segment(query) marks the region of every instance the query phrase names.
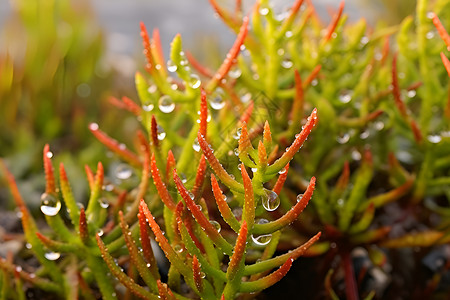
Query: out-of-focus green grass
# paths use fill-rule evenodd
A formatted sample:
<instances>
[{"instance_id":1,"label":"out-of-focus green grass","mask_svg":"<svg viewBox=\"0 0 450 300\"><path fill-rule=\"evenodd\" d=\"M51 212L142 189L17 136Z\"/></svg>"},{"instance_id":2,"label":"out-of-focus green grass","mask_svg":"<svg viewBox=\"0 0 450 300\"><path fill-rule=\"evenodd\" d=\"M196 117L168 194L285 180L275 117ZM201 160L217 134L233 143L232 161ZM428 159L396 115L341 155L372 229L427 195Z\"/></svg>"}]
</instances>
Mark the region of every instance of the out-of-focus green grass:
<instances>
[{"instance_id":1,"label":"out-of-focus green grass","mask_svg":"<svg viewBox=\"0 0 450 300\"><path fill-rule=\"evenodd\" d=\"M88 123L94 121L101 123L104 128L114 125L120 128L121 120L116 111L110 113L108 98L112 93L112 83L114 75L105 67L104 42L103 34L88 0L11 0L11 12L0 33L0 157L4 157L15 175L30 185L30 190L36 190L41 183L32 179L34 171L41 170L41 163L38 158L44 144L49 142L57 154L70 153L75 164L93 164L104 151L98 143L92 143L92 138L88 130ZM116 134L120 135L123 129L118 129Z\"/></svg>"}]
</instances>

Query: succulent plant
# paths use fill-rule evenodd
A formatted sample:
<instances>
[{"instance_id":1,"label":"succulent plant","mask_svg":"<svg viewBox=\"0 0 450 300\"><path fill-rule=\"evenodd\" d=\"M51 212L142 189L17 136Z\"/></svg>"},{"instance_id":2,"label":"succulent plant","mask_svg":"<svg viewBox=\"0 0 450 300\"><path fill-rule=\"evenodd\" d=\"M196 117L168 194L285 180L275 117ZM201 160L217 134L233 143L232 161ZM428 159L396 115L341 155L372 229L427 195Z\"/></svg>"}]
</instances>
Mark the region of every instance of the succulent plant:
<instances>
[{"instance_id":1,"label":"succulent plant","mask_svg":"<svg viewBox=\"0 0 450 300\"><path fill-rule=\"evenodd\" d=\"M144 24L140 26L146 61L145 72L136 72L135 81L140 104L127 97L110 99L113 104L134 114L143 126L134 136L134 147L127 147L100 129L101 124L93 123L88 126L93 135L113 153L119 166L105 170L100 162L95 173L87 166L86 173L91 192L85 208L75 202L64 166L60 165L58 190L48 145L44 149L44 165L47 183L40 207L51 230L40 230L21 197L11 173L1 164L21 214L25 237L41 267L17 266L12 259L1 259L3 298L16 293L24 298L23 284L33 285L50 294L112 299L126 297L177 299L249 299L280 280L292 266L293 260L303 255L314 257L320 297L355 299L395 298L397 286L394 280L391 290L367 282L371 267L388 276L398 276L402 268L417 273L419 263L404 265L394 257L414 247L426 258L449 241L448 204L448 132L450 63L446 56L450 43L445 21L450 13L448 1L418 1L415 19L408 17L398 26L370 29L363 20L349 25L342 1L328 26L324 26L310 1L297 0L285 12L263 0L258 1L246 15L237 0L234 11L209 0L217 14L238 36L216 72L182 48L182 39L178 34L171 43L170 60L165 61L157 28L150 37ZM442 267L431 277L414 283L423 299L438 294L448 267ZM355 263L357 251L368 261L362 267ZM169 261L167 269L157 254L162 251ZM310 140L302 147L314 127ZM314 198L307 208L314 190Z\"/></svg>"}]
</instances>

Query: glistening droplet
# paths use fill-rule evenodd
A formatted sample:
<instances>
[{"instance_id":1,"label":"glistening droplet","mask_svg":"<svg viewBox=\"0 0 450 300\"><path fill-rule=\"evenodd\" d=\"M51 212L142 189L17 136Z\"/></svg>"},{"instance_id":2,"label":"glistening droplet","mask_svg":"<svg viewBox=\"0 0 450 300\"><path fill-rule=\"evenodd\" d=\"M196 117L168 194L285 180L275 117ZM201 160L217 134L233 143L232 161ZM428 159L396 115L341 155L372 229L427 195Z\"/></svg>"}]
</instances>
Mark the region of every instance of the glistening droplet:
<instances>
[{"instance_id":1,"label":"glistening droplet","mask_svg":"<svg viewBox=\"0 0 450 300\"><path fill-rule=\"evenodd\" d=\"M172 98L168 95L163 95L159 100L158 106L159 106L160 111L164 113L170 113L174 111L175 107L175 103L174 103Z\"/></svg>"},{"instance_id":2,"label":"glistening droplet","mask_svg":"<svg viewBox=\"0 0 450 300\"><path fill-rule=\"evenodd\" d=\"M166 137L166 133L162 126L158 125L157 126L157 136L158 140L162 141Z\"/></svg>"},{"instance_id":3,"label":"glistening droplet","mask_svg":"<svg viewBox=\"0 0 450 300\"><path fill-rule=\"evenodd\" d=\"M200 77L199 76L195 74L191 74L190 77L189 85L194 89L196 89L200 87L201 83Z\"/></svg>"},{"instance_id":4,"label":"glistening droplet","mask_svg":"<svg viewBox=\"0 0 450 300\"><path fill-rule=\"evenodd\" d=\"M177 70L177 66L172 60L168 60L167 63L167 68L169 72L176 72Z\"/></svg>"},{"instance_id":5,"label":"glistening droplet","mask_svg":"<svg viewBox=\"0 0 450 300\"><path fill-rule=\"evenodd\" d=\"M221 88L217 88L213 94L210 100L211 109L212 107L214 110L218 110L222 109L225 105L224 96L224 92Z\"/></svg>"},{"instance_id":6,"label":"glistening droplet","mask_svg":"<svg viewBox=\"0 0 450 300\"><path fill-rule=\"evenodd\" d=\"M272 234L254 235L252 234L251 236L252 240L256 245L260 246L264 246L268 244L271 240L272 236Z\"/></svg>"},{"instance_id":7,"label":"glistening droplet","mask_svg":"<svg viewBox=\"0 0 450 300\"><path fill-rule=\"evenodd\" d=\"M217 221L211 220L210 222L219 233L221 230L221 226Z\"/></svg>"},{"instance_id":8,"label":"glistening droplet","mask_svg":"<svg viewBox=\"0 0 450 300\"><path fill-rule=\"evenodd\" d=\"M115 175L118 179L123 180L125 180L131 177L133 172L130 166L126 164L122 163L117 166L115 170Z\"/></svg>"},{"instance_id":9,"label":"glistening droplet","mask_svg":"<svg viewBox=\"0 0 450 300\"><path fill-rule=\"evenodd\" d=\"M197 137L194 141L193 146L194 151L199 152L201 148L199 144Z\"/></svg>"},{"instance_id":10,"label":"glistening droplet","mask_svg":"<svg viewBox=\"0 0 450 300\"><path fill-rule=\"evenodd\" d=\"M48 252L44 254L45 258L48 260L49 260L53 261L58 259L59 257L60 259L60 253L56 252Z\"/></svg>"},{"instance_id":11,"label":"glistening droplet","mask_svg":"<svg viewBox=\"0 0 450 300\"><path fill-rule=\"evenodd\" d=\"M280 199L277 194L273 191L266 191L266 192L261 198L262 204L264 208L268 211L273 211L277 209L279 207L280 203Z\"/></svg>"},{"instance_id":12,"label":"glistening droplet","mask_svg":"<svg viewBox=\"0 0 450 300\"><path fill-rule=\"evenodd\" d=\"M43 213L48 216L55 216L60 211L61 207L61 202L57 198L52 195L45 193L44 192L41 196L41 204L40 208L42 212Z\"/></svg>"}]
</instances>

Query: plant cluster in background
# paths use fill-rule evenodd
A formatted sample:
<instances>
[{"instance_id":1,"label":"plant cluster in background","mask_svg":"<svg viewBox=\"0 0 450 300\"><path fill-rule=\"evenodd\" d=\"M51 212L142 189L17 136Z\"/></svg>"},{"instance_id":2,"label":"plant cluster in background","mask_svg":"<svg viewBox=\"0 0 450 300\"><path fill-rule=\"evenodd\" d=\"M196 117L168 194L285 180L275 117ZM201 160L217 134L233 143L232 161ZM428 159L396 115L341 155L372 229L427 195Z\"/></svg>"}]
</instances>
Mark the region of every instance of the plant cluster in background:
<instances>
[{"instance_id":1,"label":"plant cluster in background","mask_svg":"<svg viewBox=\"0 0 450 300\"><path fill-rule=\"evenodd\" d=\"M41 210L49 227L40 231L19 193L13 175L1 164L20 212L28 250L39 260L39 267L30 264L19 266L13 256L0 260L2 297L25 296L25 287L34 286L47 293L71 298L108 299L138 297L144 299L250 299L285 276L296 258L305 254L314 265L303 287L298 279L290 294L307 298L390 299L420 295L422 299L447 295L450 289L444 278L448 276L449 208L449 89L450 63L447 58L450 40L445 28L449 28L450 8L448 1L418 1L414 17L408 17L398 26L370 29L363 19L349 25L342 1L328 25L324 25L310 1L297 0L286 11L272 6L265 0L258 1L248 13L243 13L240 0L233 9L221 7L215 0L209 0L216 12L237 37L220 66L206 66L184 49L179 34L173 39L168 60L164 57L157 28L149 35L143 23L141 28L146 64L143 72L136 73L135 81L140 104L130 98L112 99L113 104L134 114L143 126L134 137L134 150L111 137L96 122L89 125L91 133L122 161L111 173L99 163L96 172L85 167L91 193L84 205L75 201L63 163L59 169L59 186L55 177L48 145L44 149L46 188L41 198ZM161 250L169 263L160 258Z\"/></svg>"}]
</instances>

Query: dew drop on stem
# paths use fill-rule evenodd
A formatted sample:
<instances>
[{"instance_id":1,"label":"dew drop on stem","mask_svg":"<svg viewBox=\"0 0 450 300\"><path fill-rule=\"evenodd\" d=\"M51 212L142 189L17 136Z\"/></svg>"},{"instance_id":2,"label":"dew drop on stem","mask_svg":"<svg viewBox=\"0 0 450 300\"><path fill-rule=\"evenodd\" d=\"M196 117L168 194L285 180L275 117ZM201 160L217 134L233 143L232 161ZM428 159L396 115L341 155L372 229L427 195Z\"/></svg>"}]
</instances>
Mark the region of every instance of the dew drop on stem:
<instances>
[{"instance_id":1,"label":"dew drop on stem","mask_svg":"<svg viewBox=\"0 0 450 300\"><path fill-rule=\"evenodd\" d=\"M61 202L55 196L45 193L44 192L41 196L41 204L40 208L42 212L44 215L51 216L55 216L60 211L61 207Z\"/></svg>"},{"instance_id":2,"label":"dew drop on stem","mask_svg":"<svg viewBox=\"0 0 450 300\"><path fill-rule=\"evenodd\" d=\"M197 137L194 141L193 146L194 151L199 152L201 148L199 144Z\"/></svg>"},{"instance_id":3,"label":"dew drop on stem","mask_svg":"<svg viewBox=\"0 0 450 300\"><path fill-rule=\"evenodd\" d=\"M266 192L261 198L262 204L264 208L268 211L273 211L277 209L279 207L280 203L280 199L277 194L273 191L266 191Z\"/></svg>"},{"instance_id":4,"label":"dew drop on stem","mask_svg":"<svg viewBox=\"0 0 450 300\"><path fill-rule=\"evenodd\" d=\"M210 223L211 224L213 225L215 229L219 232L221 231L221 226L217 221L211 220Z\"/></svg>"},{"instance_id":5,"label":"dew drop on stem","mask_svg":"<svg viewBox=\"0 0 450 300\"><path fill-rule=\"evenodd\" d=\"M172 73L177 71L177 66L172 60L168 60L166 64L167 64L167 68L169 72L173 72Z\"/></svg>"},{"instance_id":6,"label":"dew drop on stem","mask_svg":"<svg viewBox=\"0 0 450 300\"><path fill-rule=\"evenodd\" d=\"M242 128L238 128L236 132L233 137L233 138L237 140L238 139L240 138L242 130Z\"/></svg>"},{"instance_id":7,"label":"dew drop on stem","mask_svg":"<svg viewBox=\"0 0 450 300\"><path fill-rule=\"evenodd\" d=\"M175 107L175 103L174 103L172 98L168 95L163 95L165 96L160 97L159 101L158 106L161 112L166 113L170 113L174 111Z\"/></svg>"},{"instance_id":8,"label":"dew drop on stem","mask_svg":"<svg viewBox=\"0 0 450 300\"><path fill-rule=\"evenodd\" d=\"M119 180L124 180L128 179L132 176L133 172L133 171L129 165L122 163L118 165L115 170L115 174L116 178L121 179Z\"/></svg>"},{"instance_id":9,"label":"dew drop on stem","mask_svg":"<svg viewBox=\"0 0 450 300\"><path fill-rule=\"evenodd\" d=\"M60 258L60 253L56 252L48 252L44 254L44 255L47 260L54 261Z\"/></svg>"},{"instance_id":10,"label":"dew drop on stem","mask_svg":"<svg viewBox=\"0 0 450 300\"><path fill-rule=\"evenodd\" d=\"M150 103L151 104L146 104L142 106L142 109L147 112L149 112L153 110L154 109L154 105Z\"/></svg>"},{"instance_id":11,"label":"dew drop on stem","mask_svg":"<svg viewBox=\"0 0 450 300\"><path fill-rule=\"evenodd\" d=\"M217 88L210 98L210 105L212 109L217 110L221 110L225 105L224 96L224 92L221 88Z\"/></svg>"},{"instance_id":12,"label":"dew drop on stem","mask_svg":"<svg viewBox=\"0 0 450 300\"><path fill-rule=\"evenodd\" d=\"M157 126L157 136L158 140L162 141L166 137L166 133L162 126L158 125Z\"/></svg>"},{"instance_id":13,"label":"dew drop on stem","mask_svg":"<svg viewBox=\"0 0 450 300\"><path fill-rule=\"evenodd\" d=\"M194 89L196 89L200 87L201 83L200 77L199 76L195 74L191 74L189 80L189 85Z\"/></svg>"}]
</instances>

